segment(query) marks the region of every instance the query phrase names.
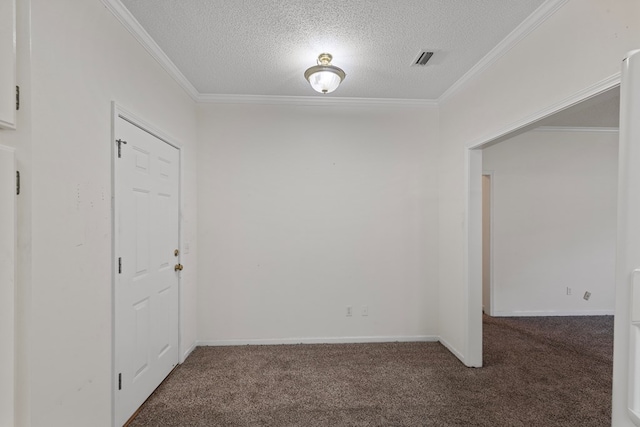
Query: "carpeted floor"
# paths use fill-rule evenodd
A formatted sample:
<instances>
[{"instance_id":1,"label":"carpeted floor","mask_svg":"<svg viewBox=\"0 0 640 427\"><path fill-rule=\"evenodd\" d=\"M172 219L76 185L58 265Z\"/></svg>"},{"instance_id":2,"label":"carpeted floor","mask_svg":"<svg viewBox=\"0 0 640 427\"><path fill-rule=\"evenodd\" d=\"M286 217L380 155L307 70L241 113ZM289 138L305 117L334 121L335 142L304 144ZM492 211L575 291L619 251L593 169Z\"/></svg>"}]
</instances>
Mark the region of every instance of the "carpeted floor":
<instances>
[{"instance_id":1,"label":"carpeted floor","mask_svg":"<svg viewBox=\"0 0 640 427\"><path fill-rule=\"evenodd\" d=\"M484 369L467 369L439 343L414 343L217 347L197 348L151 396L129 426L306 426L486 426L567 427L610 426L613 318L608 316L590 317L518 318L484 318Z\"/></svg>"}]
</instances>

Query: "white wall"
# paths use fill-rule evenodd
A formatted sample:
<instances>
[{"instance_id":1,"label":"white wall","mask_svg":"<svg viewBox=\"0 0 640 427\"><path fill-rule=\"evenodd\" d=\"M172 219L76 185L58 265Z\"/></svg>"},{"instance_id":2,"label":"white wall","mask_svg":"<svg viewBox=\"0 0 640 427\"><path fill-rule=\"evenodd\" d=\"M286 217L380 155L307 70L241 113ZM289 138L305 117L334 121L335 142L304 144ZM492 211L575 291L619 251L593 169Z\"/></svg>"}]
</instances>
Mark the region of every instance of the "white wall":
<instances>
[{"instance_id":1,"label":"white wall","mask_svg":"<svg viewBox=\"0 0 640 427\"><path fill-rule=\"evenodd\" d=\"M615 266L617 171L617 132L577 131L531 131L483 150L483 170L492 171L493 197L493 303L491 314L497 316L613 314L615 293ZM582 299L586 290L592 293L588 301ZM566 287L572 288L572 295L567 295Z\"/></svg>"},{"instance_id":2,"label":"white wall","mask_svg":"<svg viewBox=\"0 0 640 427\"><path fill-rule=\"evenodd\" d=\"M424 339L437 336L437 221L436 170L437 112L436 108L280 106L258 105L203 105L199 115L199 246L198 339L205 344L252 342L329 341ZM347 305L353 306L353 317L345 317ZM360 315L364 304L370 309L367 317Z\"/></svg>"},{"instance_id":3,"label":"white wall","mask_svg":"<svg viewBox=\"0 0 640 427\"><path fill-rule=\"evenodd\" d=\"M114 100L185 144L184 231L192 249L184 260L183 297L185 345L195 340L195 300L199 300L198 339L217 341L296 337L304 324L307 336L424 336L438 333L463 357L466 352L466 145L510 126L618 72L622 56L640 41L640 3L626 0L572 0L480 76L441 103L440 135L418 135L426 124L437 128L436 112L340 111L312 107L204 106L198 126L193 103L97 0L20 0L20 32L29 34L32 50L21 49L18 78L24 95L17 133L0 132L0 143L16 146L18 163L24 173L23 194L19 199L18 338L18 403L21 426L109 425L111 377L110 156L110 100ZM617 364L614 382L614 419L623 413L625 368ZM196 252L196 194L204 204L198 211L204 254ZM199 140L200 185L197 195L195 140ZM195 292L197 258L201 261L200 291ZM370 305L369 318L357 317L360 304ZM78 189L87 208L75 212ZM354 305L354 317L344 318L344 306ZM318 243L311 252L300 251L311 240ZM33 6L32 20L24 14Z\"/></svg>"},{"instance_id":4,"label":"white wall","mask_svg":"<svg viewBox=\"0 0 640 427\"><path fill-rule=\"evenodd\" d=\"M637 19L640 14L640 2L624 0L569 0L563 7L476 78L462 86L460 90L443 100L440 106L440 152L439 173L440 217L439 261L440 335L465 358L469 348L467 329L469 325L467 261L467 203L468 191L467 146L499 134L610 77L620 72L621 61L627 51L637 47L640 40L640 26ZM626 367L618 363L614 375L614 419L618 426L625 426L624 415ZM597 51L597 61L592 55Z\"/></svg>"},{"instance_id":5,"label":"white wall","mask_svg":"<svg viewBox=\"0 0 640 427\"><path fill-rule=\"evenodd\" d=\"M99 1L64 0L53 2L45 0L19 1L20 24L19 79L23 96L17 132L0 134L0 142L17 147L18 166L23 176L23 192L19 198L18 339L18 417L20 426L111 426L112 315L111 310L111 106L112 100L161 129L184 145L183 235L190 244L190 254L182 258L185 269L182 282L183 352L195 342L196 323L195 316L197 243L196 236L196 123L195 104L146 52Z\"/></svg>"}]
</instances>

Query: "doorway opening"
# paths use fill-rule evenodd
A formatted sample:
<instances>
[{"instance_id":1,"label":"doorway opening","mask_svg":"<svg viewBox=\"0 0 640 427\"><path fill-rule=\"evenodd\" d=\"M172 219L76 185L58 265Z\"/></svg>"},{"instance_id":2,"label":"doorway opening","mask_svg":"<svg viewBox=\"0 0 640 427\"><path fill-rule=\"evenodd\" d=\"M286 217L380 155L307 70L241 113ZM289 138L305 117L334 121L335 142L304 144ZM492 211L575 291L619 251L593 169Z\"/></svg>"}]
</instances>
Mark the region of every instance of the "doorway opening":
<instances>
[{"instance_id":1,"label":"doorway opening","mask_svg":"<svg viewBox=\"0 0 640 427\"><path fill-rule=\"evenodd\" d=\"M484 301L483 288L483 263L482 214L483 210L482 195L483 165L483 150L539 127L544 126L562 126L562 120L567 122L581 117L588 120L584 112L591 109L597 109L600 104L609 102L613 99L619 97L619 77L607 80L585 92L578 95L540 113L527 122L517 124L490 137L469 144L467 152L468 194L467 206L469 216L467 241L468 289L467 344L469 361L468 366L482 366L482 309ZM490 310L495 310L495 298L490 306ZM587 126L584 124L571 125L577 127Z\"/></svg>"}]
</instances>

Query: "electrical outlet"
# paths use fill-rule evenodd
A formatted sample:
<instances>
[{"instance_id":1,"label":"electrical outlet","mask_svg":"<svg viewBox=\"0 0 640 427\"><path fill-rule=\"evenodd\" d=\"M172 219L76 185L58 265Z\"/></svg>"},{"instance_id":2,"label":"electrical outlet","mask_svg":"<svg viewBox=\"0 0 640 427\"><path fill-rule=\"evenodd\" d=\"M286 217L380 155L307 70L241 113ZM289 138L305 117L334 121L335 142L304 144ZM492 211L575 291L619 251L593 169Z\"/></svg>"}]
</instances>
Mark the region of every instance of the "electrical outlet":
<instances>
[{"instance_id":1,"label":"electrical outlet","mask_svg":"<svg viewBox=\"0 0 640 427\"><path fill-rule=\"evenodd\" d=\"M352 306L347 306L346 309L346 315L347 317L351 317L352 315Z\"/></svg>"},{"instance_id":2,"label":"electrical outlet","mask_svg":"<svg viewBox=\"0 0 640 427\"><path fill-rule=\"evenodd\" d=\"M369 306L366 305L362 306L362 308L361 315L364 316L368 316L369 310L368 311L368 307Z\"/></svg>"},{"instance_id":3,"label":"electrical outlet","mask_svg":"<svg viewBox=\"0 0 640 427\"><path fill-rule=\"evenodd\" d=\"M567 287L566 290L566 295L568 296L572 295L572 289L569 287Z\"/></svg>"},{"instance_id":4,"label":"electrical outlet","mask_svg":"<svg viewBox=\"0 0 640 427\"><path fill-rule=\"evenodd\" d=\"M587 291L586 291L583 297L584 299L588 301L590 299L591 293Z\"/></svg>"}]
</instances>

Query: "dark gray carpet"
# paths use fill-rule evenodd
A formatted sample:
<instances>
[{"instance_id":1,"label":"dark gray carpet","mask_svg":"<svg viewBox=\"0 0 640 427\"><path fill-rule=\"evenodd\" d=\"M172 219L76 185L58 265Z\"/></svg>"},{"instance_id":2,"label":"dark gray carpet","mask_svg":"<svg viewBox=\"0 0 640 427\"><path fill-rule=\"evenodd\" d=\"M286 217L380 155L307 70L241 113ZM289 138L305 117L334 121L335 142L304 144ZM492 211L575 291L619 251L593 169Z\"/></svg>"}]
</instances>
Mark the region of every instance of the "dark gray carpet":
<instances>
[{"instance_id":1,"label":"dark gray carpet","mask_svg":"<svg viewBox=\"0 0 640 427\"><path fill-rule=\"evenodd\" d=\"M467 369L439 343L414 343L216 347L197 348L154 393L141 409L131 426L489 426L545 426L610 426L613 318L608 316L590 317L518 318L484 318L484 369Z\"/></svg>"}]
</instances>

